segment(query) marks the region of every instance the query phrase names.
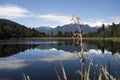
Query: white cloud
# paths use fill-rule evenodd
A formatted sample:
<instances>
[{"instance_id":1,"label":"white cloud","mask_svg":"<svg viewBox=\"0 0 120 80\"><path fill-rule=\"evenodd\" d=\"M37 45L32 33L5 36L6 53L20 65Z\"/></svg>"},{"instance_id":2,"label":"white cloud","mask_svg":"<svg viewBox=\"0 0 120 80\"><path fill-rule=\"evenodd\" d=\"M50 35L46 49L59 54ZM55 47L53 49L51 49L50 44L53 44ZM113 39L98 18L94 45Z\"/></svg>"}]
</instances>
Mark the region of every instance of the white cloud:
<instances>
[{"instance_id":1,"label":"white cloud","mask_svg":"<svg viewBox=\"0 0 120 80\"><path fill-rule=\"evenodd\" d=\"M71 23L74 23L71 21L72 17L70 16L57 15L51 14L48 14L44 15L39 15L35 17L42 19L41 20L47 21L51 22L49 21L54 22L58 22L58 25L63 25ZM90 19L86 21L85 20L81 20L83 24L87 24L91 26L92 27L101 26L102 24L109 25L113 23L111 22L120 23L120 17L108 17L110 18L102 19Z\"/></svg>"},{"instance_id":2,"label":"white cloud","mask_svg":"<svg viewBox=\"0 0 120 80\"><path fill-rule=\"evenodd\" d=\"M113 22L117 24L120 23L120 17L119 16L117 17L111 17L104 19L96 19L98 20L94 19L96 20L91 19L93 20L83 21L84 24L87 24L91 26L91 27L100 26L103 24L107 25L111 25Z\"/></svg>"},{"instance_id":3,"label":"white cloud","mask_svg":"<svg viewBox=\"0 0 120 80\"><path fill-rule=\"evenodd\" d=\"M101 26L103 23L101 21L91 22L87 21L89 22L84 22L82 23L87 24L92 27L99 26Z\"/></svg>"},{"instance_id":4,"label":"white cloud","mask_svg":"<svg viewBox=\"0 0 120 80\"><path fill-rule=\"evenodd\" d=\"M24 63L25 61L26 60L16 59L11 58L4 60L0 60L0 69L5 69L10 70L11 69L15 70L20 68L25 67L28 65Z\"/></svg>"},{"instance_id":5,"label":"white cloud","mask_svg":"<svg viewBox=\"0 0 120 80\"><path fill-rule=\"evenodd\" d=\"M112 53L109 51L105 50L104 54L102 52L100 49L95 50L95 49L90 49L90 50L88 50L87 52L85 52L86 55L92 55L92 54L95 54L95 55L102 55L103 54L105 56L104 54L110 54L111 55Z\"/></svg>"},{"instance_id":6,"label":"white cloud","mask_svg":"<svg viewBox=\"0 0 120 80\"><path fill-rule=\"evenodd\" d=\"M42 53L37 56L41 56L39 58L35 58L34 62L35 61L41 61L50 62L62 60L74 60L75 59L73 54L72 53L61 50L58 50L54 48L50 48L52 49L43 49L45 50L35 49L39 52L40 52ZM52 53L52 54L51 55L51 53Z\"/></svg>"},{"instance_id":7,"label":"white cloud","mask_svg":"<svg viewBox=\"0 0 120 80\"><path fill-rule=\"evenodd\" d=\"M60 51L62 52L57 55L52 55L46 56L42 58L38 59L41 61L44 61L49 62L63 60L74 60L75 59L72 53Z\"/></svg>"},{"instance_id":8,"label":"white cloud","mask_svg":"<svg viewBox=\"0 0 120 80\"><path fill-rule=\"evenodd\" d=\"M8 4L4 4L6 5L0 5L0 18L11 18L9 19L13 18L11 19L18 18L30 17L33 18L39 18L42 23L43 21L45 25L47 22L47 26L52 26L54 27L58 25L63 25L67 24L72 23L71 18L72 18L71 16L59 15L49 13L47 14L34 14L32 13L28 10L24 8L14 5ZM103 24L107 25L113 23L111 22L120 23L120 16L115 16L117 17L112 16L114 17L110 17L105 19L92 19L92 20L90 19L86 21L87 20L82 20L83 24L87 24L91 26L91 27L100 26Z\"/></svg>"},{"instance_id":9,"label":"white cloud","mask_svg":"<svg viewBox=\"0 0 120 80\"><path fill-rule=\"evenodd\" d=\"M71 16L67 16L59 15L49 14L45 14L47 15L41 15L35 16L46 21L52 21L60 23L62 25L71 23Z\"/></svg>"},{"instance_id":10,"label":"white cloud","mask_svg":"<svg viewBox=\"0 0 120 80\"><path fill-rule=\"evenodd\" d=\"M111 22L120 23L120 16L116 17L110 17Z\"/></svg>"},{"instance_id":11,"label":"white cloud","mask_svg":"<svg viewBox=\"0 0 120 80\"><path fill-rule=\"evenodd\" d=\"M87 53L86 51L86 54L94 54L99 55L103 54L101 50L90 49Z\"/></svg>"},{"instance_id":12,"label":"white cloud","mask_svg":"<svg viewBox=\"0 0 120 80\"><path fill-rule=\"evenodd\" d=\"M87 24L91 26L91 27L100 26L103 24L107 25L111 23L108 22L104 20L106 19L101 19L95 20L91 19L93 20L83 21L84 24Z\"/></svg>"},{"instance_id":13,"label":"white cloud","mask_svg":"<svg viewBox=\"0 0 120 80\"><path fill-rule=\"evenodd\" d=\"M23 8L13 5L8 4L6 5L0 5L0 17L5 18L18 18L25 17L29 16L29 11Z\"/></svg>"}]
</instances>

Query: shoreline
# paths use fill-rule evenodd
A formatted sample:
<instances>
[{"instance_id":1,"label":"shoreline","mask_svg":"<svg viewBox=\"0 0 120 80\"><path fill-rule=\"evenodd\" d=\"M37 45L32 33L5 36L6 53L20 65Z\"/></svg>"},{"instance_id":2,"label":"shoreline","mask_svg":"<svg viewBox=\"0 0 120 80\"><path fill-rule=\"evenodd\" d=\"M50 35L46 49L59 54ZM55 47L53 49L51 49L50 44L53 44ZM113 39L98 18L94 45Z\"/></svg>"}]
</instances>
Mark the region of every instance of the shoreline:
<instances>
[{"instance_id":1,"label":"shoreline","mask_svg":"<svg viewBox=\"0 0 120 80\"><path fill-rule=\"evenodd\" d=\"M73 40L72 37L32 37L30 38L11 38L7 40L0 40L1 41L5 41L16 40L14 41L21 40L69 40L67 41ZM101 38L89 37L85 37L87 38L83 38L83 40L93 40L91 41L98 40L102 40L109 41L107 40L111 41L115 41L120 42L120 38L115 38L117 37L113 38Z\"/></svg>"}]
</instances>

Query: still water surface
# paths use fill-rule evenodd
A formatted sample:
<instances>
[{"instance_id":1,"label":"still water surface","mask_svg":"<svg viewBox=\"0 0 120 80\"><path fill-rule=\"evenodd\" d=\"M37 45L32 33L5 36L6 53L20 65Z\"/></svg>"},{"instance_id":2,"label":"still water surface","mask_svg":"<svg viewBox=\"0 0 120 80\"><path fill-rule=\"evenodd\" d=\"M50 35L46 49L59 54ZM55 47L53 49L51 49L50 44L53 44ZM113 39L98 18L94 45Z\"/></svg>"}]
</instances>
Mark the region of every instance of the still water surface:
<instances>
[{"instance_id":1,"label":"still water surface","mask_svg":"<svg viewBox=\"0 0 120 80\"><path fill-rule=\"evenodd\" d=\"M24 72L25 75L29 75L31 80L56 80L56 77L53 68L54 65L56 67L59 74L62 79L62 73L60 65L60 60L64 66L65 70L68 80L75 80L79 79L80 80L80 75L76 73L76 71L81 69L80 58L73 52L77 50L80 51L80 47L76 45L74 45L72 41L1 41L0 44L0 80L22 80L22 76ZM94 65L97 65L108 66L108 62L109 64L109 71L112 76L118 78L120 77L120 43L110 41L108 42L103 41L95 42L91 42L93 41L89 42L86 42L87 49L85 50L84 55L86 61L85 68L87 68L90 61L91 59ZM94 70L95 72L94 66L91 66L90 74L90 78L93 79L94 77Z\"/></svg>"}]
</instances>

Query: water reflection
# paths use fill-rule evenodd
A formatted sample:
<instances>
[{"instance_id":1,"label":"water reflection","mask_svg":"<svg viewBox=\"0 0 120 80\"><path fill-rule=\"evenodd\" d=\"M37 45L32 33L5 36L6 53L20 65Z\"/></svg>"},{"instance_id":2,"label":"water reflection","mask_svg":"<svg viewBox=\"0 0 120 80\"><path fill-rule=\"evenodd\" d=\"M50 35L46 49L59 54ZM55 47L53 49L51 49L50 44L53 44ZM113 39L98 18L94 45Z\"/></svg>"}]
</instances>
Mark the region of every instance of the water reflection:
<instances>
[{"instance_id":1,"label":"water reflection","mask_svg":"<svg viewBox=\"0 0 120 80\"><path fill-rule=\"evenodd\" d=\"M98 49L100 49L104 55L105 50L112 52L112 54L119 53L120 53L120 42L109 41L101 40L99 41L88 41L88 45L91 44L96 45Z\"/></svg>"},{"instance_id":2,"label":"water reflection","mask_svg":"<svg viewBox=\"0 0 120 80\"><path fill-rule=\"evenodd\" d=\"M10 42L4 43L6 42L2 42L2 44L0 43L1 44L0 47L0 57L6 57L11 55L16 54L20 52L23 52L28 49L32 48L43 49L41 50L56 48L54 49L61 50L68 52L72 52L72 53L77 50L78 51L79 49L79 51L81 50L79 46L78 45L74 45L72 41L67 42L63 41L57 42L58 41L53 41L49 42L51 41L45 41L47 42L44 41L40 42L42 41L37 42L39 41L32 41L34 42L30 41L26 42L28 41L23 42L25 41L21 42L23 41L19 42L12 42L10 45ZM120 44L119 42L107 41L87 41L86 43L88 50L93 49L100 49L102 54L106 53L105 52L105 50L112 52L112 54L119 53L120 53Z\"/></svg>"},{"instance_id":3,"label":"water reflection","mask_svg":"<svg viewBox=\"0 0 120 80\"><path fill-rule=\"evenodd\" d=\"M74 60L75 59L72 53L66 52L62 50L57 51L57 49L52 48L54 49L49 49L49 51L47 50L49 52L41 55L45 55L43 57L38 60L43 61L49 62L53 61L66 60ZM57 54L56 55L56 53L57 53ZM49 55L49 56L48 57L48 55Z\"/></svg>"},{"instance_id":4,"label":"water reflection","mask_svg":"<svg viewBox=\"0 0 120 80\"><path fill-rule=\"evenodd\" d=\"M53 65L54 63L57 68L59 73L61 73L58 61L61 60L63 63L66 73L68 80L75 80L76 78L76 74L75 72L81 68L80 60L79 57L72 53L75 51L80 49L80 47L76 45L73 45L72 41L67 42L63 41L54 41L50 42L50 41L45 42L41 41L37 42L33 41L26 42L28 41L25 42L19 42L11 44L7 44L4 42L6 44L0 44L0 80L4 79L11 80L21 80L21 74L23 74L24 73L29 75L31 79L32 80L56 80L56 78L53 71ZM120 56L119 51L120 43L116 42L115 43L110 41L110 42L101 41L99 42L93 42L91 41L87 42L86 40L87 48L88 48L84 53L84 57L86 60L85 68L88 67L90 60L88 59L89 57L92 58L93 63L96 64L102 65L104 66L108 64L108 60L110 64L110 70L111 74L115 77L120 77L120 67L119 69L120 63ZM93 74L93 69L89 72ZM94 75L89 75L92 77L94 77ZM113 50L110 50L114 48L114 52ZM35 46L34 44L35 42ZM117 45L114 45L115 44ZM15 55L16 54L18 55Z\"/></svg>"},{"instance_id":5,"label":"water reflection","mask_svg":"<svg viewBox=\"0 0 120 80\"><path fill-rule=\"evenodd\" d=\"M20 52L24 52L26 50L32 48L34 48L38 45L32 45L28 44L30 45L24 44L10 44L12 45L8 44L3 45L5 44L1 45L0 46L0 57L7 57L12 55L17 54Z\"/></svg>"},{"instance_id":6,"label":"water reflection","mask_svg":"<svg viewBox=\"0 0 120 80\"><path fill-rule=\"evenodd\" d=\"M26 52L19 52L19 53L18 55L14 55L7 58L0 58L0 70L4 70L2 69L6 70L4 69L10 70L14 70L29 66L30 64L31 66L31 63L43 61L44 62L50 62L62 60L72 60L70 59L74 60L74 55L73 57L72 53L66 52L62 50L58 50L54 48L47 50L33 49L28 49L24 51Z\"/></svg>"},{"instance_id":7,"label":"water reflection","mask_svg":"<svg viewBox=\"0 0 120 80\"><path fill-rule=\"evenodd\" d=\"M0 70L14 70L25 67L27 66L27 64L23 62L27 61L23 59L9 58L7 59L0 59Z\"/></svg>"}]
</instances>

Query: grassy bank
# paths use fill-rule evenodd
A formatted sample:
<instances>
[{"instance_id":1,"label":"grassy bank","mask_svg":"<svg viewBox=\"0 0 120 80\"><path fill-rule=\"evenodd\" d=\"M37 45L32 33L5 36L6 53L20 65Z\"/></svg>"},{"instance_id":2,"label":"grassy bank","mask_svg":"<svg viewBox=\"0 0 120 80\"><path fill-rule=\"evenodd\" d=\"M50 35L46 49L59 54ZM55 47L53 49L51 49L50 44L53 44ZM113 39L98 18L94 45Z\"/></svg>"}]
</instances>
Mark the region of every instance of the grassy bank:
<instances>
[{"instance_id":1,"label":"grassy bank","mask_svg":"<svg viewBox=\"0 0 120 80\"><path fill-rule=\"evenodd\" d=\"M28 38L12 38L8 40L72 40L72 37L32 37ZM108 40L113 41L120 42L120 38L97 38L89 37L85 37L87 38L83 38L83 40Z\"/></svg>"},{"instance_id":2,"label":"grassy bank","mask_svg":"<svg viewBox=\"0 0 120 80\"><path fill-rule=\"evenodd\" d=\"M98 38L89 37L85 38L82 39L86 40L100 40L113 41L120 42L120 38Z\"/></svg>"}]
</instances>

